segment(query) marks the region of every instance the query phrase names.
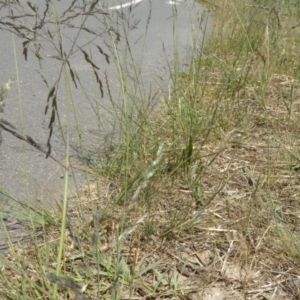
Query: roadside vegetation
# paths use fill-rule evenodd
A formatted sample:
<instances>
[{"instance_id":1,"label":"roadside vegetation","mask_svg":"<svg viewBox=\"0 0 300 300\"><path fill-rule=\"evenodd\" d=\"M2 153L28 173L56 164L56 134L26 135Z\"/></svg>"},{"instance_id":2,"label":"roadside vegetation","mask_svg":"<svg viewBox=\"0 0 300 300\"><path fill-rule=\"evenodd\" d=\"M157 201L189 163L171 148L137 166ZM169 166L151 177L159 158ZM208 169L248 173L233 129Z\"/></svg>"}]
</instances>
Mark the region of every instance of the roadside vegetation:
<instances>
[{"instance_id":1,"label":"roadside vegetation","mask_svg":"<svg viewBox=\"0 0 300 300\"><path fill-rule=\"evenodd\" d=\"M84 186L69 200L66 194L62 205L56 210L36 211L29 225L31 234L29 243L10 244L10 255L1 257L0 282L0 299L133 299L300 299L300 203L299 199L300 161L300 99L298 93L300 70L299 58L300 46L300 2L289 0L216 0L206 1L200 1L213 16L213 28L211 36L204 48L198 53L189 74L175 74L174 92L162 99L160 110L148 114L147 110L140 109L138 118L132 119L124 110L123 127L123 141L107 148L107 153L94 157L93 168L85 166L96 178Z\"/></svg>"}]
</instances>

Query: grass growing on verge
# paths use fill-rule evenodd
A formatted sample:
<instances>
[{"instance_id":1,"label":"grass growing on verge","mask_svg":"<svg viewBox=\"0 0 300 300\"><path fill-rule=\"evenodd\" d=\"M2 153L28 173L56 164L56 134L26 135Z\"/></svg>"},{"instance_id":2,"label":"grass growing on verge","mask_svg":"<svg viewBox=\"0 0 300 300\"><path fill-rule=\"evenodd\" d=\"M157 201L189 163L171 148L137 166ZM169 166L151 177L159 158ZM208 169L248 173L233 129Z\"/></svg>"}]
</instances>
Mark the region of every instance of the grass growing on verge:
<instances>
[{"instance_id":1,"label":"grass growing on verge","mask_svg":"<svg viewBox=\"0 0 300 300\"><path fill-rule=\"evenodd\" d=\"M99 164L99 176L94 183L82 188L69 205L67 231L64 244L60 277L55 272L57 265L57 244L60 234L61 215L56 216L56 225L42 227L42 236L36 238L33 232L31 247L21 250L17 246L13 257L3 258L1 273L2 296L6 299L51 299L54 283L58 288L57 299L252 299L256 298L297 299L300 291L299 272L300 259L299 244L299 120L299 98L297 90L299 81L299 24L300 4L295 1L264 0L260 1L202 1L214 16L214 27L211 39L190 73L181 75L173 95L163 101L163 109L148 118L144 117L137 130L104 166Z\"/></svg>"}]
</instances>

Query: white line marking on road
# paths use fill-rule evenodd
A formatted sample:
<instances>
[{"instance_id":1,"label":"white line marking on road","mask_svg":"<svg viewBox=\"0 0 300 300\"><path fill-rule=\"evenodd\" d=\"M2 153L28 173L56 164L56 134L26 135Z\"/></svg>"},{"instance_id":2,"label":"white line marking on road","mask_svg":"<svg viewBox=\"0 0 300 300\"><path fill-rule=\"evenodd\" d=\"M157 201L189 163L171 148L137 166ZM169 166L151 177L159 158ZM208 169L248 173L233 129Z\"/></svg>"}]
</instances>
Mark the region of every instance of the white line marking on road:
<instances>
[{"instance_id":1,"label":"white line marking on road","mask_svg":"<svg viewBox=\"0 0 300 300\"><path fill-rule=\"evenodd\" d=\"M170 1L168 2L164 2L167 4L173 5L177 5L180 4L174 1Z\"/></svg>"},{"instance_id":2,"label":"white line marking on road","mask_svg":"<svg viewBox=\"0 0 300 300\"><path fill-rule=\"evenodd\" d=\"M164 3L168 4L173 5L180 5L182 1L183 3L183 0L174 0L176 1L169 0L170 1Z\"/></svg>"},{"instance_id":3,"label":"white line marking on road","mask_svg":"<svg viewBox=\"0 0 300 300\"><path fill-rule=\"evenodd\" d=\"M132 0L132 1L119 5L108 8L111 10L115 10L123 8L134 5L135 4L137 4L143 1L141 0Z\"/></svg>"}]
</instances>

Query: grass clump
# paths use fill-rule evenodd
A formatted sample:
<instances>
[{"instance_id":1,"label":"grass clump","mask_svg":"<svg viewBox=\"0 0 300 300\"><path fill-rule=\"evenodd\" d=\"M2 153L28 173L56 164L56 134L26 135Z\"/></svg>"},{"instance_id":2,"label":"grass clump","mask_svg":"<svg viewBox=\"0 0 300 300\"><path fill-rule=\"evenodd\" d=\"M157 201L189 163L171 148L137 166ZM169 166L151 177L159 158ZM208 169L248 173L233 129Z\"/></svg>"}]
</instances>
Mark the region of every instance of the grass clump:
<instances>
[{"instance_id":1,"label":"grass clump","mask_svg":"<svg viewBox=\"0 0 300 300\"><path fill-rule=\"evenodd\" d=\"M14 255L3 259L1 272L2 294L8 299L52 299L53 284L57 286L56 299L252 299L257 298L298 299L300 290L299 279L299 169L299 97L297 92L299 81L299 25L300 3L293 1L266 0L262 1L212 1L202 1L214 18L214 27L210 40L188 74L179 74L173 93L162 101L162 110L149 116L141 116L133 130L123 129L127 133L124 144L116 145L116 151L105 162L101 161L94 170L98 175L94 182L81 189L68 205L66 234L64 240L60 275L56 274L58 244L62 214L55 212L55 222L40 228L40 238L33 236L33 244L25 249L19 246Z\"/></svg>"}]
</instances>

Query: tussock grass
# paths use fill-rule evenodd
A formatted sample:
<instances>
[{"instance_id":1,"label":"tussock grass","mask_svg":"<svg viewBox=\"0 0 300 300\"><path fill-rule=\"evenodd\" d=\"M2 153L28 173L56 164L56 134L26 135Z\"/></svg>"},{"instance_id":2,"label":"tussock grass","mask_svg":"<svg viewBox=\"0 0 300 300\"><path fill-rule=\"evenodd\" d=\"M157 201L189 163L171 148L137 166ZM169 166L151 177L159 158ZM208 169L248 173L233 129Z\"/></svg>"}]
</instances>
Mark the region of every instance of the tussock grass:
<instances>
[{"instance_id":1,"label":"tussock grass","mask_svg":"<svg viewBox=\"0 0 300 300\"><path fill-rule=\"evenodd\" d=\"M297 90L299 82L298 44L300 3L292 1L267 0L263 1L202 1L214 18L214 29L210 40L188 74L180 74L173 93L163 101L161 111L142 117L135 130L126 131L129 136L105 162L99 161L95 170L99 175L92 183L78 191L68 206L66 231L63 244L63 257L57 275L57 254L63 210L52 213L56 222L41 227L42 236L33 235L30 247L16 246L12 256L3 258L1 273L2 294L5 299L132 299L299 299L299 206L299 98ZM53 285L57 285L58 291L53 297Z\"/></svg>"}]
</instances>

